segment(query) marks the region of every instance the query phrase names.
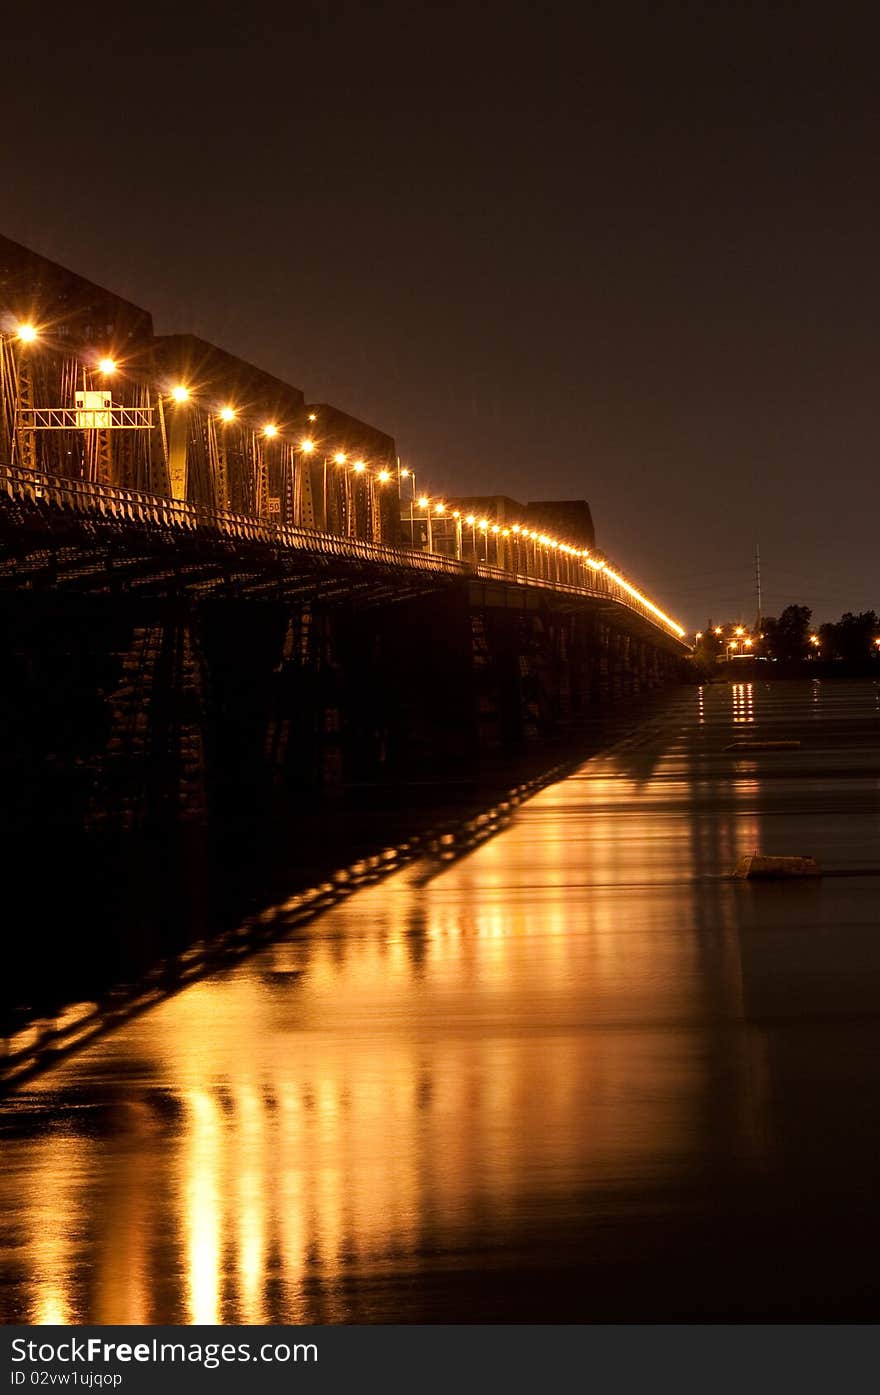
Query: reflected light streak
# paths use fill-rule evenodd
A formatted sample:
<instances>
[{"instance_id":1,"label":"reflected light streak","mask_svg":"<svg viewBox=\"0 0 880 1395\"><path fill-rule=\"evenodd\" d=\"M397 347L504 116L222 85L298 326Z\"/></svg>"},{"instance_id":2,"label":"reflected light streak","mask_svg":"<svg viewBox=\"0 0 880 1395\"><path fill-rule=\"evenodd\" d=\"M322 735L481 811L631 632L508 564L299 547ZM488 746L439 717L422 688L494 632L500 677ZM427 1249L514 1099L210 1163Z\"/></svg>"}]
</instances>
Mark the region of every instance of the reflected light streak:
<instances>
[{"instance_id":1,"label":"reflected light streak","mask_svg":"<svg viewBox=\"0 0 880 1395\"><path fill-rule=\"evenodd\" d=\"M218 1325L222 1320L219 1307L220 1286L221 1235L224 1219L220 1191L220 1165L222 1154L222 1121L216 1101L208 1090L203 1087L187 1091L182 1098L190 1114L184 1143L187 1172L184 1195L184 1222L187 1232L187 1278L188 1322L195 1325Z\"/></svg>"},{"instance_id":2,"label":"reflected light streak","mask_svg":"<svg viewBox=\"0 0 880 1395\"><path fill-rule=\"evenodd\" d=\"M157 1111L152 1123L172 1181L144 1212L143 1175L133 1169L107 1217L93 1220L101 1243L81 1240L102 1168L119 1170L120 1145L102 1154L89 1141L67 1156L55 1134L29 1162L28 1261L43 1280L33 1311L76 1322L83 1312L69 1297L85 1260L115 1274L105 1236L146 1215L157 1251L147 1272L155 1293L168 1293L179 1274L179 1312L188 1323L348 1321L352 1284L378 1286L397 1272L416 1285L435 1255L460 1251L476 1233L488 1248L528 1231L538 1197L552 1210L611 1194L622 1208L636 1206L645 1186L692 1167L701 1174L730 1157L732 1137L749 1128L750 1097L733 1033L702 1036L711 1009L729 1022L743 1012L731 887L716 874L733 865L736 844L758 832L756 775L739 767L739 782L713 776L727 803L719 823L703 818L710 787L687 751L673 744L644 771L644 749L610 751L521 806L503 833L441 869L416 863L375 884L222 975L191 988L94 1046L52 1078L77 1080L85 1062L149 1102L159 1088L183 1107L171 1118ZM702 714L723 734L731 719L727 693L709 688L698 697ZM144 1302L135 1287L110 1320ZM691 694L681 701L696 731Z\"/></svg>"}]
</instances>

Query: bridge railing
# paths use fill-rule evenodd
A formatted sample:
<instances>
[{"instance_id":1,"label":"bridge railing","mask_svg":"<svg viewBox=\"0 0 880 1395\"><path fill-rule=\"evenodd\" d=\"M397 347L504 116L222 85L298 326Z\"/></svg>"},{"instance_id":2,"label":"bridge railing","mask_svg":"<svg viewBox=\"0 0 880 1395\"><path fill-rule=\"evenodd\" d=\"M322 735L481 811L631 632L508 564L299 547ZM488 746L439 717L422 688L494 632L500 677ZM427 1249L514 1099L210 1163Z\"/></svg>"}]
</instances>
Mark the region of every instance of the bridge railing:
<instances>
[{"instance_id":1,"label":"bridge railing","mask_svg":"<svg viewBox=\"0 0 880 1395\"><path fill-rule=\"evenodd\" d=\"M100 482L52 475L0 462L0 492L20 503L134 524L193 533L206 531L245 542L259 542L285 550L316 552L325 555L435 573L526 586L584 598L599 599L622 606L675 638L680 638L677 627L658 618L648 601L629 593L625 582L604 570L568 568L570 575L539 575L456 558L440 553L394 547L390 544L275 523L270 520L208 508L190 502Z\"/></svg>"}]
</instances>

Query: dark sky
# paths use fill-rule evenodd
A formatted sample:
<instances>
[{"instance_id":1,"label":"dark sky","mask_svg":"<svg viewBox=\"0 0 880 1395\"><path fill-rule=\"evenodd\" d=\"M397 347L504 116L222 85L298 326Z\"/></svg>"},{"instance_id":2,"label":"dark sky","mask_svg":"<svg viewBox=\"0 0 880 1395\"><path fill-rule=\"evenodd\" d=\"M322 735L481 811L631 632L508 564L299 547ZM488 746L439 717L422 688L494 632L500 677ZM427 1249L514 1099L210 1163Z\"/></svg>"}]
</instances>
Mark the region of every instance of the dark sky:
<instances>
[{"instance_id":1,"label":"dark sky","mask_svg":"<svg viewBox=\"0 0 880 1395\"><path fill-rule=\"evenodd\" d=\"M281 18L256 5L226 12L169 6L92 11L37 30L4 19L4 232L153 310L158 331L192 330L393 433L402 456L438 491L505 492L517 497L588 497L601 546L686 625L753 612L753 553L760 541L768 614L797 599L813 606L817 621L880 604L878 451L880 90L867 6L733 3L543 6L325 4L290 4Z\"/></svg>"}]
</instances>

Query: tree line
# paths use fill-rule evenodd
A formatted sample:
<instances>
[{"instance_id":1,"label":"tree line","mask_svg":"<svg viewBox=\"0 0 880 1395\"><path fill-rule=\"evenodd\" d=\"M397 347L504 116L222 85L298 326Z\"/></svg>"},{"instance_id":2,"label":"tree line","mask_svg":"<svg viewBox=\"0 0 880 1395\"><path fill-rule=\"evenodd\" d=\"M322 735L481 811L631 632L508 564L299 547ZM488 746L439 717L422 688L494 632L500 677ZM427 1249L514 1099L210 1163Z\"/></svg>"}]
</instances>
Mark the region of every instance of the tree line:
<instances>
[{"instance_id":1,"label":"tree line","mask_svg":"<svg viewBox=\"0 0 880 1395\"><path fill-rule=\"evenodd\" d=\"M808 606L794 604L786 607L778 617L762 617L759 628L747 628L736 622L708 626L706 631L697 633L695 647L697 658L707 662L746 654L787 662L818 659L858 664L873 660L880 662L880 619L874 609L857 613L847 611L835 622L825 622L815 630L811 627L812 611Z\"/></svg>"}]
</instances>

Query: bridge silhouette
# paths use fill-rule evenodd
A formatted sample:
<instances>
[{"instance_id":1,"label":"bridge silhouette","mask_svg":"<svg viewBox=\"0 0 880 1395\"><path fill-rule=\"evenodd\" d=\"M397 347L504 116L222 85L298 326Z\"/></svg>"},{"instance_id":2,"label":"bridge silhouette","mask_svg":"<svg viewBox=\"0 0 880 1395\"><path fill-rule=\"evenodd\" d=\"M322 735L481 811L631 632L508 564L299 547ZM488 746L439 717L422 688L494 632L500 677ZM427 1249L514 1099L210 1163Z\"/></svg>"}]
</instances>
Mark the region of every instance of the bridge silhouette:
<instances>
[{"instance_id":1,"label":"bridge silhouette","mask_svg":"<svg viewBox=\"0 0 880 1395\"><path fill-rule=\"evenodd\" d=\"M51 817L79 831L109 823L128 828L219 812L220 822L269 805L279 791L307 792L477 769L485 755L521 752L579 731L602 708L674 679L688 651L682 628L596 548L586 502L518 503L508 498L440 498L399 459L393 436L328 403L309 404L302 391L192 335L156 336L148 311L8 240L0 239L0 612L9 670L0 753L23 795L12 826L26 833Z\"/></svg>"},{"instance_id":2,"label":"bridge silhouette","mask_svg":"<svg viewBox=\"0 0 880 1395\"><path fill-rule=\"evenodd\" d=\"M0 834L16 875L6 892L9 923L29 927L16 946L34 1014L51 1019L74 996L106 1003L69 1033L64 1013L44 1044L50 1055L188 980L195 966L188 946L200 925L211 943L200 962L206 973L242 949L239 921L256 896L317 884L323 906L339 866L384 867L390 845L449 853L450 813L467 810L475 839L494 826L490 817L593 747L611 724L631 723L628 704L679 676L687 649L680 626L597 549L587 503L439 497L398 456L393 436L327 403L310 404L302 391L191 335L155 336L149 312L11 242L0 239L0 620L6 673L0 697L0 760L11 796L0 810ZM11 975L0 998L0 1037L22 1025ZM87 926L84 941L68 932L71 923ZM165 979L144 979L161 960Z\"/></svg>"}]
</instances>

